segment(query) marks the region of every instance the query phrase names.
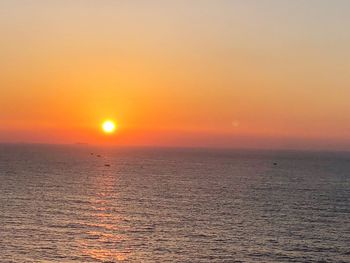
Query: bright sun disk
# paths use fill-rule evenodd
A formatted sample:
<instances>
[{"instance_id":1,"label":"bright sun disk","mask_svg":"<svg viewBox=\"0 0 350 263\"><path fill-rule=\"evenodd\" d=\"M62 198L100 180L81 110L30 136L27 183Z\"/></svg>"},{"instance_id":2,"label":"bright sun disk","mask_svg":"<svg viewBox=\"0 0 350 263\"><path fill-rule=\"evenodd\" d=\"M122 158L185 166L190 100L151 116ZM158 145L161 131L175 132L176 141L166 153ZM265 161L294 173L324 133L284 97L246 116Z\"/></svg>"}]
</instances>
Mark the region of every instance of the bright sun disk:
<instances>
[{"instance_id":1,"label":"bright sun disk","mask_svg":"<svg viewBox=\"0 0 350 263\"><path fill-rule=\"evenodd\" d=\"M105 133L112 133L114 132L116 128L116 124L112 121L110 120L105 121L102 125L102 128Z\"/></svg>"}]
</instances>

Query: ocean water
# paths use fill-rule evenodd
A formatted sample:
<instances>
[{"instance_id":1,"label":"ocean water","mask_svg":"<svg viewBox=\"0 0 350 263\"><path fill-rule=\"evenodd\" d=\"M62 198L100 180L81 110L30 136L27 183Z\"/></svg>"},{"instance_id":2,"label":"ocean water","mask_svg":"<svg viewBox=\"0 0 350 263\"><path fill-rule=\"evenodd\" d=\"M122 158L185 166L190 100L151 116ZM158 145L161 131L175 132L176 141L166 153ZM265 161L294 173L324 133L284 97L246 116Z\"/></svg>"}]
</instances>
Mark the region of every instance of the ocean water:
<instances>
[{"instance_id":1,"label":"ocean water","mask_svg":"<svg viewBox=\"0 0 350 263\"><path fill-rule=\"evenodd\" d=\"M247 151L192 149L118 149L81 146L0 145L0 262L230 262L350 262L350 153L326 153Z\"/></svg>"}]
</instances>

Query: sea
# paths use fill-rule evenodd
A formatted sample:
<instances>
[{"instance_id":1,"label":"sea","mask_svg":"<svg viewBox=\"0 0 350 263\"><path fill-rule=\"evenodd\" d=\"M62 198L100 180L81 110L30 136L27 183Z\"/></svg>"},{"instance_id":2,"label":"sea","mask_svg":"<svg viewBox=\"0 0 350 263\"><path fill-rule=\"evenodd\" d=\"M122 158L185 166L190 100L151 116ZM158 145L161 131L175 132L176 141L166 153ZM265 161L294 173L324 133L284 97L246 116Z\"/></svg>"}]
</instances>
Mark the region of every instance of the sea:
<instances>
[{"instance_id":1,"label":"sea","mask_svg":"<svg viewBox=\"0 0 350 263\"><path fill-rule=\"evenodd\" d=\"M60 145L0 144L0 263L36 262L40 263L57 262L71 263L80 262L290 262L350 262L350 152L320 152L167 148L127 148L97 147L86 145Z\"/></svg>"}]
</instances>

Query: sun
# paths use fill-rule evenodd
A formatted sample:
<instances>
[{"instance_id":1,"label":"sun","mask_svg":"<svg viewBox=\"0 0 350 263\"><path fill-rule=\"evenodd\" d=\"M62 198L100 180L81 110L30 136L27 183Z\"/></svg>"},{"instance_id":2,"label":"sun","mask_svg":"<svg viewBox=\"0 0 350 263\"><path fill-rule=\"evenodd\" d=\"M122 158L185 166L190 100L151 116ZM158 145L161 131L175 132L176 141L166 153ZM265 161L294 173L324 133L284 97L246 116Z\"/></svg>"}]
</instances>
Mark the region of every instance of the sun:
<instances>
[{"instance_id":1,"label":"sun","mask_svg":"<svg viewBox=\"0 0 350 263\"><path fill-rule=\"evenodd\" d=\"M102 125L102 129L104 132L109 134L114 132L116 130L116 126L115 122L110 120L105 120L107 121L104 121Z\"/></svg>"}]
</instances>

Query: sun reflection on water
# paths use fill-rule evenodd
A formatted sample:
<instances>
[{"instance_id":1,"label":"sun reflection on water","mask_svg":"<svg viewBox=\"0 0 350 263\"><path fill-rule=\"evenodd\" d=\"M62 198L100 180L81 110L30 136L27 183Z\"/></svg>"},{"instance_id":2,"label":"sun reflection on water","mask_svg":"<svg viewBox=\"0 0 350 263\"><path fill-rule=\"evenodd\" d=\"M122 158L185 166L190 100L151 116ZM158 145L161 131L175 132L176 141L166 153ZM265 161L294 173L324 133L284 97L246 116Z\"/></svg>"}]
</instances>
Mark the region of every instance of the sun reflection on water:
<instances>
[{"instance_id":1,"label":"sun reflection on water","mask_svg":"<svg viewBox=\"0 0 350 263\"><path fill-rule=\"evenodd\" d=\"M91 258L95 260L103 261L104 262L108 261L109 262L113 262L124 261L128 259L129 252L116 252L111 250L103 249L86 249L88 250L83 250L82 252Z\"/></svg>"},{"instance_id":2,"label":"sun reflection on water","mask_svg":"<svg viewBox=\"0 0 350 263\"><path fill-rule=\"evenodd\" d=\"M91 188L95 191L92 195L91 193L89 219L85 224L88 229L83 237L76 242L81 249L81 253L84 257L103 262L119 262L127 260L131 254L130 249L125 248L128 237L125 233L128 227L122 223L126 221L116 207L118 196L114 187L117 182L118 178L112 169L103 168L103 171L96 171L96 173L100 173L102 175L91 178Z\"/></svg>"}]
</instances>

